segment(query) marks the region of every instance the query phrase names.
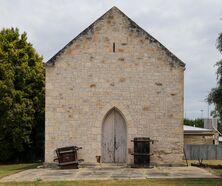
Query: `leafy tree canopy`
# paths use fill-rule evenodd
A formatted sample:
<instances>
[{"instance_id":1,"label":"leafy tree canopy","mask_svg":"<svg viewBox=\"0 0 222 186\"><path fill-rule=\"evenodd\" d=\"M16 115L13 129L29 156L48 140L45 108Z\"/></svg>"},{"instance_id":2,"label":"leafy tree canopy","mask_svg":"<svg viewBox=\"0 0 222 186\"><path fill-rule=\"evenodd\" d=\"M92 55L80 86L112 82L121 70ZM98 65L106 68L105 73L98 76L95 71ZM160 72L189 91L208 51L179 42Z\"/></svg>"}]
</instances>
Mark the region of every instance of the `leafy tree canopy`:
<instances>
[{"instance_id":1,"label":"leafy tree canopy","mask_svg":"<svg viewBox=\"0 0 222 186\"><path fill-rule=\"evenodd\" d=\"M216 63L217 69L216 73L217 75L217 87L212 89L209 95L208 96L208 102L215 105L215 109L212 113L214 117L218 117L220 121L219 122L219 129L221 133L222 131L222 60L221 60ZM217 48L222 54L222 33L220 33L218 38L217 41Z\"/></svg>"},{"instance_id":2,"label":"leafy tree canopy","mask_svg":"<svg viewBox=\"0 0 222 186\"><path fill-rule=\"evenodd\" d=\"M0 161L11 161L17 159L21 159L29 150L31 154L37 154L33 151L43 152L44 128L44 66L42 62L42 58L27 40L27 36L26 33L19 34L19 29L9 28L11 29L3 29L0 33L0 150Z\"/></svg>"},{"instance_id":3,"label":"leafy tree canopy","mask_svg":"<svg viewBox=\"0 0 222 186\"><path fill-rule=\"evenodd\" d=\"M204 123L203 119L184 119L184 125L193 126L197 127L204 128Z\"/></svg>"}]
</instances>

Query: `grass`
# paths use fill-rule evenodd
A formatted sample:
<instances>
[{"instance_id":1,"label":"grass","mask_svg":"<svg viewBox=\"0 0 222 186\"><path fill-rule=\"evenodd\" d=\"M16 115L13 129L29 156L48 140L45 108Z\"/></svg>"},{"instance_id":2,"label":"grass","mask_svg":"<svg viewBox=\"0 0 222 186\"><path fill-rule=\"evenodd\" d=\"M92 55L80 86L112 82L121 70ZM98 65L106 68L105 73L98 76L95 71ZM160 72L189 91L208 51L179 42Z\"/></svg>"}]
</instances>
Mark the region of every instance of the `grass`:
<instances>
[{"instance_id":1,"label":"grass","mask_svg":"<svg viewBox=\"0 0 222 186\"><path fill-rule=\"evenodd\" d=\"M135 180L115 180L93 181L66 181L50 182L46 182L39 180L34 181L36 182L16 182L0 183L0 186L148 186L190 186L188 185L195 186L221 186L222 184L222 178L207 178L199 179L189 178L187 179L157 179ZM10 165L0 165L0 178L12 174L25 170L33 168L37 168L36 167L41 164L14 164ZM215 164L222 164L222 160L207 160L202 163ZM222 176L222 171L221 169L217 170L215 169L209 171L213 172L218 175ZM192 162L196 163L198 161L192 161ZM191 162L191 160L190 162L189 160L189 165Z\"/></svg>"},{"instance_id":2,"label":"grass","mask_svg":"<svg viewBox=\"0 0 222 186\"><path fill-rule=\"evenodd\" d=\"M0 178L13 174L19 172L29 169L35 168L39 165L41 164L38 163L34 163L36 164L16 164L4 165L0 165Z\"/></svg>"},{"instance_id":3,"label":"grass","mask_svg":"<svg viewBox=\"0 0 222 186\"><path fill-rule=\"evenodd\" d=\"M222 169L212 169L213 173L221 177L222 177Z\"/></svg>"},{"instance_id":4,"label":"grass","mask_svg":"<svg viewBox=\"0 0 222 186\"><path fill-rule=\"evenodd\" d=\"M202 164L203 162L203 164L214 165L222 165L222 160L203 160ZM221 177L222 177L222 169L208 169L210 172ZM188 160L188 164L190 167L191 163L198 163L198 160Z\"/></svg>"},{"instance_id":5,"label":"grass","mask_svg":"<svg viewBox=\"0 0 222 186\"><path fill-rule=\"evenodd\" d=\"M40 181L32 182L22 182L0 183L0 186L51 186L190 186L188 185L197 186L210 186L208 185L217 186L221 186L222 182L222 179L217 179L213 178L215 179L157 179L137 180L117 180L97 181L78 181L50 182L44 182Z\"/></svg>"}]
</instances>

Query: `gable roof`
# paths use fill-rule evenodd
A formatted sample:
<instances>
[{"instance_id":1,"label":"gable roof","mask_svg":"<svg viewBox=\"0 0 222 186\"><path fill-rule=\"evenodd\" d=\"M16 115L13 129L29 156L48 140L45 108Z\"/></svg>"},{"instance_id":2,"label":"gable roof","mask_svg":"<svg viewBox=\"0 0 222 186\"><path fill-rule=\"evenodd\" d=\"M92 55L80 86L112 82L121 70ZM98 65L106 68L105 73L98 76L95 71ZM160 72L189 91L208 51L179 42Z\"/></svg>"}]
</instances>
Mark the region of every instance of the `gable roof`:
<instances>
[{"instance_id":1,"label":"gable roof","mask_svg":"<svg viewBox=\"0 0 222 186\"><path fill-rule=\"evenodd\" d=\"M176 56L171 52L163 45L156 39L153 37L138 25L125 14L120 10L116 7L114 6L99 18L83 31L72 40L60 50L50 59L46 62L46 66L53 66L57 58L63 53L64 53L65 49L74 43L77 39L86 34L93 29L94 25L105 17L106 14L108 14L113 11L117 11L119 13L129 21L131 27L139 32L142 32L150 42L157 43L158 46L163 50L164 50L167 55L176 63L180 66L184 67L185 70L185 63L182 61Z\"/></svg>"}]
</instances>

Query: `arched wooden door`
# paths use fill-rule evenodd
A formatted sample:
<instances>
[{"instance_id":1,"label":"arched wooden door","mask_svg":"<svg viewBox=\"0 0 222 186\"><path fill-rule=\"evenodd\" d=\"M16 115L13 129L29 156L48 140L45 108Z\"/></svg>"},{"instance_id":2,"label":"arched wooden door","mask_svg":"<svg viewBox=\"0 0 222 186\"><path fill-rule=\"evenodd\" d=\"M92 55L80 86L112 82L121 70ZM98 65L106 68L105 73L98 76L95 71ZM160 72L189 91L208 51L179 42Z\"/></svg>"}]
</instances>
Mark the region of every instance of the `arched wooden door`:
<instances>
[{"instance_id":1,"label":"arched wooden door","mask_svg":"<svg viewBox=\"0 0 222 186\"><path fill-rule=\"evenodd\" d=\"M113 108L107 115L104 120L102 128L102 162L107 163L126 163L127 157L126 148L127 150L127 136L126 123L124 119L120 113L116 108Z\"/></svg>"}]
</instances>

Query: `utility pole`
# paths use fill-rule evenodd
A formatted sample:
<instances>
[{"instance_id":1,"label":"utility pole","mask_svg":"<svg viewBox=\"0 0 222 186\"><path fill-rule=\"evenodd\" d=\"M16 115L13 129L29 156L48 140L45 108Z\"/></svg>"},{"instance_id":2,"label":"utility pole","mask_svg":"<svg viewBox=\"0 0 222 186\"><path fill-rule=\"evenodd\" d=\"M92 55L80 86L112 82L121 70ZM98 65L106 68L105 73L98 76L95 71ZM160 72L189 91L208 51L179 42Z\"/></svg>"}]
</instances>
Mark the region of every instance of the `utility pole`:
<instances>
[{"instance_id":1,"label":"utility pole","mask_svg":"<svg viewBox=\"0 0 222 186\"><path fill-rule=\"evenodd\" d=\"M210 124L210 119L209 121L210 117L209 108L209 102L208 104L208 121L207 119L208 129L210 126L209 127Z\"/></svg>"},{"instance_id":2,"label":"utility pole","mask_svg":"<svg viewBox=\"0 0 222 186\"><path fill-rule=\"evenodd\" d=\"M203 119L203 111L205 110L201 109L200 112L201 110L201 119Z\"/></svg>"},{"instance_id":3,"label":"utility pole","mask_svg":"<svg viewBox=\"0 0 222 186\"><path fill-rule=\"evenodd\" d=\"M210 106L208 102L208 121L210 118L210 113L209 108Z\"/></svg>"}]
</instances>

